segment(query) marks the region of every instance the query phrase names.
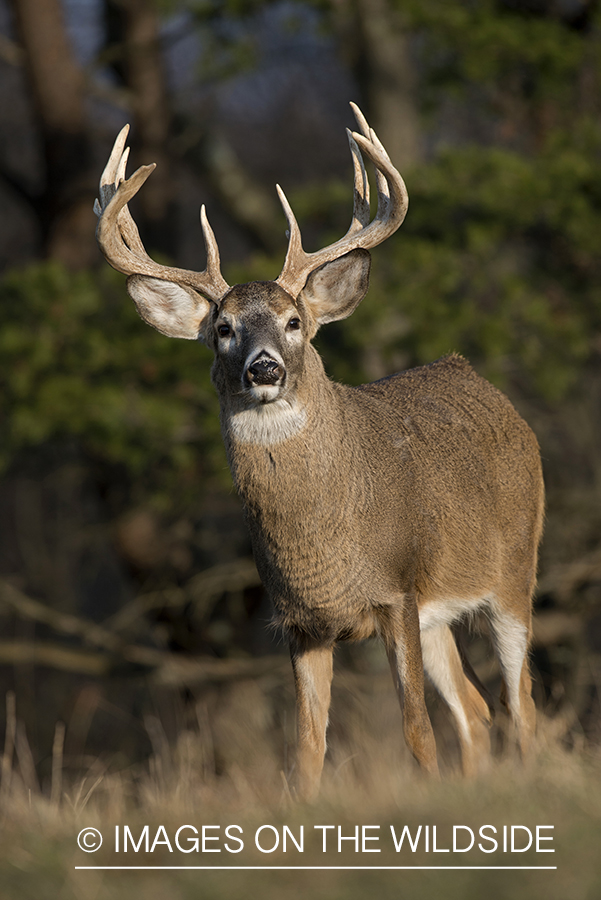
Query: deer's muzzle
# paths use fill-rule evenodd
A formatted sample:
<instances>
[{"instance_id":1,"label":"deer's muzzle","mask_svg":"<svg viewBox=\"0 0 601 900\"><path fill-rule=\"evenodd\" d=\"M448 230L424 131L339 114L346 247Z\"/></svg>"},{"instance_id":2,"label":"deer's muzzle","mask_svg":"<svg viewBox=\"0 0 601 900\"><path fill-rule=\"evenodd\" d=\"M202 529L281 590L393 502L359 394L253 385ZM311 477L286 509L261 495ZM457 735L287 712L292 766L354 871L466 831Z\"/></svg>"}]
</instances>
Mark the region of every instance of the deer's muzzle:
<instances>
[{"instance_id":1,"label":"deer's muzzle","mask_svg":"<svg viewBox=\"0 0 601 900\"><path fill-rule=\"evenodd\" d=\"M280 385L283 381L285 376L285 369L281 363L271 357L261 354L248 366L245 374L249 385L263 386L267 385L272 386Z\"/></svg>"}]
</instances>

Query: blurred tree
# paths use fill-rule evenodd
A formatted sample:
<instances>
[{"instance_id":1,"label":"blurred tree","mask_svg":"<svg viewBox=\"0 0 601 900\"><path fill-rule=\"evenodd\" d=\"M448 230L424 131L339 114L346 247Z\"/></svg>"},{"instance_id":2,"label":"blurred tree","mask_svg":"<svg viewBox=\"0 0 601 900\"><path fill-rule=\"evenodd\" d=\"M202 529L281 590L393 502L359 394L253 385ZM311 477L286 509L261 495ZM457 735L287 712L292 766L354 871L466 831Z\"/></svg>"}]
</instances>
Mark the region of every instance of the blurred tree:
<instances>
[{"instance_id":1,"label":"blurred tree","mask_svg":"<svg viewBox=\"0 0 601 900\"><path fill-rule=\"evenodd\" d=\"M132 148L140 160L152 160L158 167L139 198L139 223L144 238L150 247L157 247L174 257L177 253L178 231L176 225L176 196L169 145L172 129L172 107L167 88L164 59L159 36L159 18L156 5L152 0L107 0L104 5L107 37L106 55L110 58L130 97L132 115Z\"/></svg>"},{"instance_id":2,"label":"blurred tree","mask_svg":"<svg viewBox=\"0 0 601 900\"><path fill-rule=\"evenodd\" d=\"M154 496L158 506L179 505L193 484L214 479L224 464L217 419L217 403L210 381L210 352L195 342L168 341L140 322L132 303L123 302L124 277L106 267L99 273L82 272L72 273L54 261L9 274L0 283L0 307L3 311L3 326L0 332L0 419L4 436L0 457L3 470L38 446L77 443L85 456L100 465L123 468L130 489L129 503Z\"/></svg>"},{"instance_id":3,"label":"blurred tree","mask_svg":"<svg viewBox=\"0 0 601 900\"><path fill-rule=\"evenodd\" d=\"M71 268L84 268L99 262L94 237L95 220L91 210L96 190L98 164L92 150L96 136L88 102L91 86L90 78L77 60L67 29L61 0L10 0L21 45L36 129L44 163L44 171L39 191L26 188L24 180L13 176L12 182L33 208L40 222L45 255L62 262ZM171 108L168 98L162 51L159 42L159 18L154 0L105 0L108 45L99 56L116 60L126 89L125 96L133 114L134 149L143 157L158 162L157 171L142 196L139 215L142 231L151 246L173 253L177 250L177 229L175 225L175 195L168 143L171 129ZM105 87L103 97L112 96Z\"/></svg>"},{"instance_id":4,"label":"blurred tree","mask_svg":"<svg viewBox=\"0 0 601 900\"><path fill-rule=\"evenodd\" d=\"M417 90L418 75L415 54L412 50L411 34L404 4L390 0L331 0L324 6L335 34L342 57L351 68L362 95L362 108L391 156L403 171L409 170L422 159L424 150L420 111Z\"/></svg>"},{"instance_id":5,"label":"blurred tree","mask_svg":"<svg viewBox=\"0 0 601 900\"><path fill-rule=\"evenodd\" d=\"M39 217L46 254L72 267L86 267L98 257L93 242L93 217L90 213L90 203L93 199L90 138L85 105L85 84L84 75L74 56L65 26L61 0L11 0L18 32L24 52L25 66L35 114L35 121L43 151L44 167L42 186L39 191L31 191L20 181L20 191L33 207Z\"/></svg>"}]
</instances>

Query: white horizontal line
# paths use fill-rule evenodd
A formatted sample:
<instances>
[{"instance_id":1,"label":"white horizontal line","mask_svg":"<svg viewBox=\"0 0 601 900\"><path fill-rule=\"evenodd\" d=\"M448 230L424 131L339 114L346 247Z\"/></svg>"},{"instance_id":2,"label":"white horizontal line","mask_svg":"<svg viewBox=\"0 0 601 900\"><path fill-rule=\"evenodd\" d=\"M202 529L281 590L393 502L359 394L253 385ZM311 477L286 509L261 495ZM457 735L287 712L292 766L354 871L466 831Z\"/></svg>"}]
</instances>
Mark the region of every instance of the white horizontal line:
<instances>
[{"instance_id":1,"label":"white horizontal line","mask_svg":"<svg viewBox=\"0 0 601 900\"><path fill-rule=\"evenodd\" d=\"M354 871L359 870L363 871L431 870L556 870L558 866L463 866L458 865L454 866L75 866L75 870L181 870L224 871L275 870L335 870Z\"/></svg>"}]
</instances>

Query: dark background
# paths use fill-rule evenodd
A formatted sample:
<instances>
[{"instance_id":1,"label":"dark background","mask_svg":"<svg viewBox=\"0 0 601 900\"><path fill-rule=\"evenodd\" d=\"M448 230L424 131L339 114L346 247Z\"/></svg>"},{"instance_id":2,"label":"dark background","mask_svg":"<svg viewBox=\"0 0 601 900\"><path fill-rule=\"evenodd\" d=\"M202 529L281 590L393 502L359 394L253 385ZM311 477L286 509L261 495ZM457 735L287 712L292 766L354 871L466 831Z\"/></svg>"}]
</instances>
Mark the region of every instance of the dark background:
<instances>
[{"instance_id":1,"label":"dark background","mask_svg":"<svg viewBox=\"0 0 601 900\"><path fill-rule=\"evenodd\" d=\"M21 768L47 772L56 722L65 722L65 764L75 768L91 757L116 767L130 765L215 711L235 707L258 677L272 699L262 727L277 732L291 700L291 681L250 556L250 547L222 450L208 351L187 341L170 341L139 321L120 276L103 263L95 244L93 205L98 179L119 128L130 121L131 165L159 163L133 208L148 250L159 260L197 270L205 267L197 209L205 202L229 283L278 276L286 250L285 223L273 186L281 182L300 221L309 251L342 236L351 217L352 175L344 128L354 123L347 101L357 100L408 183L411 210L400 233L374 252L370 293L351 320L325 328L316 340L332 377L358 384L457 350L507 393L535 430L542 448L548 497L533 657L538 705L566 742L598 742L601 616L601 8L585 0L328 0L256 3L251 0L0 0L0 618L0 691L11 710L16 697ZM341 649L339 667L368 679L383 666L372 646ZM485 626L473 660L493 689L499 676L489 662Z\"/></svg>"}]
</instances>

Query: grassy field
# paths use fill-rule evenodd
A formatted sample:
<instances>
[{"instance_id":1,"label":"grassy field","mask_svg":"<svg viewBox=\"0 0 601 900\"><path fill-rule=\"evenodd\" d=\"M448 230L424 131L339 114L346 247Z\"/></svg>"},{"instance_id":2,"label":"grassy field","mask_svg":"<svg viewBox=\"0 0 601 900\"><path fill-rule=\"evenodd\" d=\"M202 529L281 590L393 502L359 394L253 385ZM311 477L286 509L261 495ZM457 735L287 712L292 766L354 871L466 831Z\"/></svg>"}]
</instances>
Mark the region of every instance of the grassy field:
<instances>
[{"instance_id":1,"label":"grassy field","mask_svg":"<svg viewBox=\"0 0 601 900\"><path fill-rule=\"evenodd\" d=\"M237 702L222 710L221 721L182 732L175 744L156 739L156 754L139 766L116 772L99 759L90 762L86 771L74 775L62 759L60 728L55 741L52 774L40 788L23 744L11 765L10 738L5 752L1 801L0 898L8 900L101 900L216 898L338 898L449 898L595 900L601 896L601 757L583 746L566 750L557 738L557 725L541 716L536 761L525 769L508 753L498 753L486 775L469 782L456 775L451 737L445 736L445 722L435 724L443 756L448 758L440 784L421 778L400 742L400 724L392 691L372 678L369 691L339 686L322 795L313 807L292 802L282 770L283 746L269 737L266 693L254 684L231 691ZM77 845L80 832L94 828L104 836L98 852L86 852ZM226 867L221 869L119 870L77 868L85 866ZM91 848L98 839L90 831L80 838ZM329 868L263 869L267 867L333 867ZM533 847L522 852L532 834ZM401 847L394 848L407 827Z\"/></svg>"}]
</instances>

